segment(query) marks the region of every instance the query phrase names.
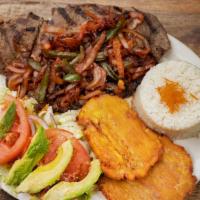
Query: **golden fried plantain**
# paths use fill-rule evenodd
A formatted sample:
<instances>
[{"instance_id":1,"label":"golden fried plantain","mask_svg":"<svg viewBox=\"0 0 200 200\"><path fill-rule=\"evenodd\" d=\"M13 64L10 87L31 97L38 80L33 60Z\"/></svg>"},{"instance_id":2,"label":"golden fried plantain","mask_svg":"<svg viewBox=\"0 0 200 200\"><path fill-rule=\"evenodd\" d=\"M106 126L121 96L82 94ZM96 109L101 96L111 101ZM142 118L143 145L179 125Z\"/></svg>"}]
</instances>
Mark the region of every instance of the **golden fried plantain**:
<instances>
[{"instance_id":1,"label":"golden fried plantain","mask_svg":"<svg viewBox=\"0 0 200 200\"><path fill-rule=\"evenodd\" d=\"M109 177L118 180L126 179L129 180L133 180L137 177L144 177L150 168L152 166L157 162L162 152L162 146L156 134L146 127L143 124L139 119L136 114L129 106L126 101L116 96L102 95L102 96L89 100L83 107L80 112L78 118L78 122L85 127L84 133L94 153L101 162L101 166L104 173Z\"/></svg>"},{"instance_id":2,"label":"golden fried plantain","mask_svg":"<svg viewBox=\"0 0 200 200\"><path fill-rule=\"evenodd\" d=\"M133 181L120 181L112 180L106 177L101 178L99 185L100 189L104 194L108 200L120 200L124 199L129 200L182 200L194 189L196 180L194 176L192 176L192 162L190 157L183 148L177 145L172 143L168 138L164 136L160 136L160 140L162 143L164 148L164 152L162 157L160 161L151 169L146 177Z\"/></svg>"}]
</instances>

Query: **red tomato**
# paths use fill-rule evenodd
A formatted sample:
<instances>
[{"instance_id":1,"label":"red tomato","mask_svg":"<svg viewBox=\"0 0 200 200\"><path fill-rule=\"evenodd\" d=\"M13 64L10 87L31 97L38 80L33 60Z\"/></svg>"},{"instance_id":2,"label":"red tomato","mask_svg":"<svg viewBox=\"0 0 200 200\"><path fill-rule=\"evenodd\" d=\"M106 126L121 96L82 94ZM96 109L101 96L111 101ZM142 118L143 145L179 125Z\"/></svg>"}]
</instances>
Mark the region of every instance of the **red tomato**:
<instances>
[{"instance_id":1,"label":"red tomato","mask_svg":"<svg viewBox=\"0 0 200 200\"><path fill-rule=\"evenodd\" d=\"M0 164L5 164L10 162L17 158L22 152L25 146L27 146L27 142L29 142L29 138L31 135L31 133L29 125L27 116L25 111L20 101L11 96L7 96L6 99L6 104L14 101L16 105L16 110L17 116L12 128L11 129L10 133L8 133L4 139L0 140Z\"/></svg>"},{"instance_id":2,"label":"red tomato","mask_svg":"<svg viewBox=\"0 0 200 200\"><path fill-rule=\"evenodd\" d=\"M42 164L46 164L55 159L57 150L59 146L67 140L69 139L72 141L73 147L73 155L71 160L60 180L73 182L75 181L79 181L83 179L87 174L89 170L90 164L90 158L86 150L77 139L73 138L71 133L67 131L60 129L48 129L46 132L48 138L50 142L50 145L48 153L45 156L42 161Z\"/></svg>"}]
</instances>

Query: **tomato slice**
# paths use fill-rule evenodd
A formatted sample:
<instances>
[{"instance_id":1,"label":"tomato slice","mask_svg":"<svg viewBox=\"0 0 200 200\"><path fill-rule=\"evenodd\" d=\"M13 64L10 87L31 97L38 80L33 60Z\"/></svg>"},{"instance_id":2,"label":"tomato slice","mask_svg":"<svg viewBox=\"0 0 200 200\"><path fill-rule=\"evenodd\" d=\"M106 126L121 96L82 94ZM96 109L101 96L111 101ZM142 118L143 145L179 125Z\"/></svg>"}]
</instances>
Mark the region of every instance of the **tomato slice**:
<instances>
[{"instance_id":1,"label":"tomato slice","mask_svg":"<svg viewBox=\"0 0 200 200\"><path fill-rule=\"evenodd\" d=\"M11 130L4 139L0 140L0 164L5 164L10 162L17 158L22 152L25 146L27 146L27 142L29 142L29 139L31 135L31 133L27 116L25 111L20 101L14 97L8 96L6 98L6 104L14 101L16 105L16 112L17 114L16 119Z\"/></svg>"},{"instance_id":2,"label":"tomato slice","mask_svg":"<svg viewBox=\"0 0 200 200\"><path fill-rule=\"evenodd\" d=\"M46 130L47 137L50 141L50 145L49 150L45 156L42 161L42 164L46 164L55 159L57 150L60 145L66 141L66 140L71 139L73 146L73 155L71 160L65 171L61 177L61 180L71 182L79 181L83 179L87 174L89 170L90 164L90 158L86 150L79 141L75 138L74 138L70 132L60 129L53 128L55 129L50 129Z\"/></svg>"}]
</instances>

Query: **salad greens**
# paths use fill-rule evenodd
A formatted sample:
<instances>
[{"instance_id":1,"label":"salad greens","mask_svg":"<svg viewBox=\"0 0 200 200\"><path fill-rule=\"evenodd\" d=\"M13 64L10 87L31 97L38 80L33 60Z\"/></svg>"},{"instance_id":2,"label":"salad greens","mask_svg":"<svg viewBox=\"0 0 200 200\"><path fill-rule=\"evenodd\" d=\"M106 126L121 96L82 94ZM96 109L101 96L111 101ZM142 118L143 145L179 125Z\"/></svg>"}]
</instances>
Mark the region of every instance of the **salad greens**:
<instances>
[{"instance_id":1,"label":"salad greens","mask_svg":"<svg viewBox=\"0 0 200 200\"><path fill-rule=\"evenodd\" d=\"M16 189L17 192L27 192L32 194L40 192L43 189L54 184L60 177L66 168L70 161L73 154L73 147L70 141L65 141L62 145L58 150L58 152L57 156L54 160L49 163L45 165L43 165L37 168L32 172L31 172L28 176Z\"/></svg>"},{"instance_id":2,"label":"salad greens","mask_svg":"<svg viewBox=\"0 0 200 200\"><path fill-rule=\"evenodd\" d=\"M14 122L16 114L16 105L14 102L10 104L7 110L3 116L0 120L0 139L4 138L12 126Z\"/></svg>"},{"instance_id":3,"label":"salad greens","mask_svg":"<svg viewBox=\"0 0 200 200\"><path fill-rule=\"evenodd\" d=\"M42 158L44 156L48 149L48 140L46 137L45 133L44 128L40 127L37 131L32 140L30 145L28 149L22 158L16 161L11 168L8 175L6 179L6 183L10 185L17 185L23 181L38 163Z\"/></svg>"},{"instance_id":4,"label":"salad greens","mask_svg":"<svg viewBox=\"0 0 200 200\"><path fill-rule=\"evenodd\" d=\"M69 200L77 197L82 195L86 192L90 190L92 187L97 181L102 173L99 160L94 160L91 162L91 166L88 174L82 181L78 182L60 182L50 189L44 196L43 200Z\"/></svg>"}]
</instances>

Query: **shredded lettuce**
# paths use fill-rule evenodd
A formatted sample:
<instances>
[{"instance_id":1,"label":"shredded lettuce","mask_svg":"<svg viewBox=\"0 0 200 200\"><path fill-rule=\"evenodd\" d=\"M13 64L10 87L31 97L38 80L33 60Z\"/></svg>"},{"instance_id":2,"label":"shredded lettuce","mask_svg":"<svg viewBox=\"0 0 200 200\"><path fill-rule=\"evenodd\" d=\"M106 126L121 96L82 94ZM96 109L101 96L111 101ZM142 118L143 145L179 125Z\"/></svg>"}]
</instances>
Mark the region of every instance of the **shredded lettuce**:
<instances>
[{"instance_id":1,"label":"shredded lettuce","mask_svg":"<svg viewBox=\"0 0 200 200\"><path fill-rule=\"evenodd\" d=\"M79 139L83 137L83 132L82 127L77 124L76 119L77 116L79 112L79 110L70 110L66 112L61 114L55 114L54 117L57 124L57 127L71 132L77 139Z\"/></svg>"},{"instance_id":2,"label":"shredded lettuce","mask_svg":"<svg viewBox=\"0 0 200 200\"><path fill-rule=\"evenodd\" d=\"M82 127L79 126L76 121L76 118L79 112L78 110L70 110L64 113L60 114L54 114L51 106L47 106L46 108L42 110L39 114L39 118L40 117L47 123L49 127L54 128L58 128L66 130L70 132L78 139L82 138L83 134Z\"/></svg>"},{"instance_id":3,"label":"shredded lettuce","mask_svg":"<svg viewBox=\"0 0 200 200\"><path fill-rule=\"evenodd\" d=\"M0 104L3 103L5 95L6 95L9 89L6 87L6 80L5 76L1 75L0 76Z\"/></svg>"},{"instance_id":4,"label":"shredded lettuce","mask_svg":"<svg viewBox=\"0 0 200 200\"><path fill-rule=\"evenodd\" d=\"M34 108L37 103L37 102L34 98L30 97L32 98L25 98L23 101L24 108L26 109L29 114L33 114L34 112Z\"/></svg>"},{"instance_id":5,"label":"shredded lettuce","mask_svg":"<svg viewBox=\"0 0 200 200\"><path fill-rule=\"evenodd\" d=\"M6 192L13 197L20 200L39 200L39 198L35 196L33 196L27 193L16 193L15 189L17 189L13 186L10 186L5 183L4 181L7 176L9 171L9 167L7 166L0 166L0 188Z\"/></svg>"},{"instance_id":6,"label":"shredded lettuce","mask_svg":"<svg viewBox=\"0 0 200 200\"><path fill-rule=\"evenodd\" d=\"M93 192L94 194L97 188L96 184L95 186L94 184L91 189L88 191L84 193L84 194L79 197L78 196L78 200L92 200L92 198Z\"/></svg>"},{"instance_id":7,"label":"shredded lettuce","mask_svg":"<svg viewBox=\"0 0 200 200\"><path fill-rule=\"evenodd\" d=\"M45 108L42 109L38 115L40 117L47 123L49 127L54 128L55 128L54 125L55 127L54 116L53 110L51 106L46 105Z\"/></svg>"},{"instance_id":8,"label":"shredded lettuce","mask_svg":"<svg viewBox=\"0 0 200 200\"><path fill-rule=\"evenodd\" d=\"M15 97L17 94L17 92L15 91L11 91L7 88L6 83L6 77L4 75L0 75L0 103L1 105L4 101L4 99L6 95L7 94L11 95Z\"/></svg>"}]
</instances>

